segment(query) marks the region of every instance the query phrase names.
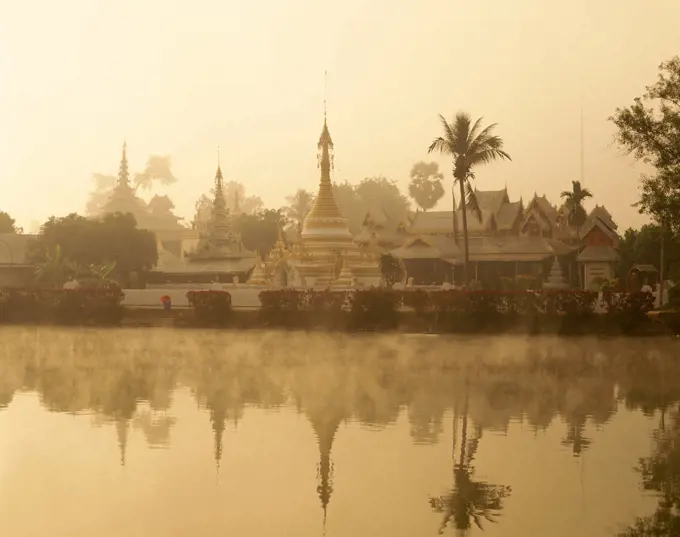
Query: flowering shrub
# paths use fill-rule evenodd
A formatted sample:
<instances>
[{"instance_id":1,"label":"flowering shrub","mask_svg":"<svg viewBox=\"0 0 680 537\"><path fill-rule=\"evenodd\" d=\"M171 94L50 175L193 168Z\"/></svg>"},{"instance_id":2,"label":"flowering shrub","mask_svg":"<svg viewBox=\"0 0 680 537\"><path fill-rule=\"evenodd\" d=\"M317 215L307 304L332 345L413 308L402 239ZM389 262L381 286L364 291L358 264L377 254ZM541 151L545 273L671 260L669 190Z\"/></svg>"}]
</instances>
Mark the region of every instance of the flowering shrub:
<instances>
[{"instance_id":1,"label":"flowering shrub","mask_svg":"<svg viewBox=\"0 0 680 537\"><path fill-rule=\"evenodd\" d=\"M124 294L118 287L94 288L81 288L74 289L6 289L0 290L0 323L46 323L76 325L111 325L118 324L123 318L123 308L121 304Z\"/></svg>"},{"instance_id":2,"label":"flowering shrub","mask_svg":"<svg viewBox=\"0 0 680 537\"><path fill-rule=\"evenodd\" d=\"M267 325L294 327L344 326L356 330L392 329L397 327L401 319L407 319L409 310L436 332L496 332L519 328L532 332L555 331L562 333L580 333L614 329L628 331L633 327L647 322L645 314L649 309L649 299L643 294L616 294L617 299L604 308L610 315L595 315L598 292L571 290L486 291L405 289L400 291L387 288L372 288L346 291L284 290L267 290L260 293L262 305L261 316Z\"/></svg>"},{"instance_id":3,"label":"flowering shrub","mask_svg":"<svg viewBox=\"0 0 680 537\"><path fill-rule=\"evenodd\" d=\"M602 303L607 311L609 321L615 324L624 332L631 332L643 324L648 320L647 313L654 308L654 297L652 293L644 292L623 293L621 292L603 292Z\"/></svg>"},{"instance_id":4,"label":"flowering shrub","mask_svg":"<svg viewBox=\"0 0 680 537\"><path fill-rule=\"evenodd\" d=\"M373 288L350 291L349 297L350 311L350 327L356 329L370 330L383 329L395 329L398 325L398 312L403 304L403 293L390 288L374 287Z\"/></svg>"},{"instance_id":5,"label":"flowering shrub","mask_svg":"<svg viewBox=\"0 0 680 537\"><path fill-rule=\"evenodd\" d=\"M316 326L324 326L328 328L334 328L338 326L343 306L347 306L349 302L349 296L347 292L341 291L305 289L279 289L261 291L259 297L261 302L260 319L266 326L309 328Z\"/></svg>"},{"instance_id":6,"label":"flowering shrub","mask_svg":"<svg viewBox=\"0 0 680 537\"><path fill-rule=\"evenodd\" d=\"M231 295L227 291L217 290L203 290L199 291L190 291L186 294L189 304L193 308L196 321L203 326L221 326L228 322L232 310L231 303Z\"/></svg>"}]
</instances>

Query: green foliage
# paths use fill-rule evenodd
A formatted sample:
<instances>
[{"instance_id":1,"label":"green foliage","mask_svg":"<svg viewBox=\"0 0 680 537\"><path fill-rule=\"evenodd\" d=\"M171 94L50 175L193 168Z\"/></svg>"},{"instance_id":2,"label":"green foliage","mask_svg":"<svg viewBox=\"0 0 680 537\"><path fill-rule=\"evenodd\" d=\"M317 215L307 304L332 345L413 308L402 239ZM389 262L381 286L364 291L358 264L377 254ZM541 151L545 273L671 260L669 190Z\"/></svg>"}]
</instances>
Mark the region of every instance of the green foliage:
<instances>
[{"instance_id":1,"label":"green foliage","mask_svg":"<svg viewBox=\"0 0 680 537\"><path fill-rule=\"evenodd\" d=\"M188 301L194 312L195 319L200 326L223 326L229 321L232 310L231 299L231 295L225 291L208 290L204 291L190 291L186 294Z\"/></svg>"},{"instance_id":2,"label":"green foliage","mask_svg":"<svg viewBox=\"0 0 680 537\"><path fill-rule=\"evenodd\" d=\"M459 184L464 241L464 283L469 283L469 246L467 222L468 211L474 214L481 220L481 215L471 182L475 176L475 168L481 165L499 159L511 160L509 154L503 150L503 140L498 136L493 134L496 124L482 128L481 118L473 123L469 115L461 112L457 114L451 124L440 114L440 119L443 130L443 136L436 138L428 148L428 154L434 151L452 158L454 184Z\"/></svg>"},{"instance_id":3,"label":"green foliage","mask_svg":"<svg viewBox=\"0 0 680 537\"><path fill-rule=\"evenodd\" d=\"M630 295L618 292L609 298L609 313L602 315L594 313L598 293L580 290L499 292L448 290L428 291L417 289L398 291L386 288L371 288L347 291L284 290L266 290L259 293L262 305L260 321L265 325L292 328L343 328L351 330L387 330L397 328L401 322L410 322L408 310L418 318L426 321L428 330L443 333L501 332L508 330L520 330L532 332L586 333L638 333L652 324L645 315L651 308L651 296L645 293Z\"/></svg>"},{"instance_id":4,"label":"green foliage","mask_svg":"<svg viewBox=\"0 0 680 537\"><path fill-rule=\"evenodd\" d=\"M637 158L654 166L657 170L657 176L642 176L641 197L637 205L640 211L651 216L659 223L664 222L676 231L680 230L680 57L677 56L659 66L659 75L655 84L647 86L643 95L635 99L632 105L626 108L617 108L610 120L617 126L617 140L622 147Z\"/></svg>"},{"instance_id":5,"label":"green foliage","mask_svg":"<svg viewBox=\"0 0 680 537\"><path fill-rule=\"evenodd\" d=\"M60 218L52 217L43 225L37 238L31 245L30 260L40 266L45 266L45 271L52 273L70 273L67 266L73 271L75 267L101 266L115 263L115 269L108 275L120 283L127 283L132 272L142 274L152 269L157 260L156 239L150 231L137 229L135 219L131 214L108 214L101 218L91 219L74 214ZM50 281L51 285L56 285L61 277ZM48 270L47 265L52 265Z\"/></svg>"},{"instance_id":6,"label":"green foliage","mask_svg":"<svg viewBox=\"0 0 680 537\"><path fill-rule=\"evenodd\" d=\"M351 291L349 296L350 310L350 328L357 330L389 330L397 328L399 323L398 311L403 304L403 294L388 288L377 287L372 289Z\"/></svg>"},{"instance_id":7,"label":"green foliage","mask_svg":"<svg viewBox=\"0 0 680 537\"><path fill-rule=\"evenodd\" d=\"M121 303L124 296L119 287L109 288L83 288L71 290L57 289L0 289L0 324L19 323L41 323L75 325L118 325L123 318L123 308Z\"/></svg>"},{"instance_id":8,"label":"green foliage","mask_svg":"<svg viewBox=\"0 0 680 537\"><path fill-rule=\"evenodd\" d=\"M334 184L333 189L336 201L342 214L348 219L350 229L355 233L360 230L368 210L372 207L380 207L393 222L403 221L408 214L409 204L408 200L401 192L395 182L383 177L364 178L357 186L346 182Z\"/></svg>"},{"instance_id":9,"label":"green foliage","mask_svg":"<svg viewBox=\"0 0 680 537\"><path fill-rule=\"evenodd\" d=\"M658 169L666 169L680 166L680 57L676 56L670 60L659 65L659 77L654 85L647 86L643 95L635 99L632 105L626 108L617 108L610 120L617 126L617 139L620 145L640 159L650 163Z\"/></svg>"},{"instance_id":10,"label":"green foliage","mask_svg":"<svg viewBox=\"0 0 680 537\"><path fill-rule=\"evenodd\" d=\"M283 210L286 217L296 223L300 227L301 227L306 216L312 208L315 199L315 195L303 189L298 189L295 195L287 197L288 206Z\"/></svg>"},{"instance_id":11,"label":"green foliage","mask_svg":"<svg viewBox=\"0 0 680 537\"><path fill-rule=\"evenodd\" d=\"M592 193L588 189L581 186L580 181L572 181L572 191L564 191L561 193L561 197L564 201L565 205L568 210L568 225L578 230L585 222L587 218L587 213L582 203L587 199L592 198Z\"/></svg>"},{"instance_id":12,"label":"green foliage","mask_svg":"<svg viewBox=\"0 0 680 537\"><path fill-rule=\"evenodd\" d=\"M267 210L249 214L242 214L237 216L234 223L234 227L241 235L241 239L245 248L259 253L263 258L267 256L277 240L279 231L285 223L285 219L280 210Z\"/></svg>"},{"instance_id":13,"label":"green foliage","mask_svg":"<svg viewBox=\"0 0 680 537\"><path fill-rule=\"evenodd\" d=\"M342 291L305 289L279 289L261 291L259 297L261 302L260 319L265 326L272 326L288 328L300 328L323 327L327 329L335 329L340 327L342 322L341 313L343 307L347 302L347 293Z\"/></svg>"},{"instance_id":14,"label":"green foliage","mask_svg":"<svg viewBox=\"0 0 680 537\"><path fill-rule=\"evenodd\" d=\"M400 259L391 254L382 254L380 257L380 268L383 279L386 285L391 288L395 283L403 281L406 275L404 264Z\"/></svg>"},{"instance_id":15,"label":"green foliage","mask_svg":"<svg viewBox=\"0 0 680 537\"><path fill-rule=\"evenodd\" d=\"M20 233L24 230L16 226L15 219L11 217L7 212L0 211L0 234L5 233Z\"/></svg>"},{"instance_id":16,"label":"green foliage","mask_svg":"<svg viewBox=\"0 0 680 537\"><path fill-rule=\"evenodd\" d=\"M639 230L629 229L625 231L623 238L619 245L620 261L617 270L618 277L623 279L627 278L628 272L635 264L648 264L660 268L662 231L660 226L656 224L643 225ZM664 278L674 280L680 279L680 235L672 230L667 229L663 234L664 244Z\"/></svg>"},{"instance_id":17,"label":"green foliage","mask_svg":"<svg viewBox=\"0 0 680 537\"><path fill-rule=\"evenodd\" d=\"M443 174L439 172L439 165L435 162L426 163L421 161L415 164L412 168L410 174L409 194L414 200L420 208L426 211L433 208L444 195L444 189L442 185Z\"/></svg>"}]
</instances>

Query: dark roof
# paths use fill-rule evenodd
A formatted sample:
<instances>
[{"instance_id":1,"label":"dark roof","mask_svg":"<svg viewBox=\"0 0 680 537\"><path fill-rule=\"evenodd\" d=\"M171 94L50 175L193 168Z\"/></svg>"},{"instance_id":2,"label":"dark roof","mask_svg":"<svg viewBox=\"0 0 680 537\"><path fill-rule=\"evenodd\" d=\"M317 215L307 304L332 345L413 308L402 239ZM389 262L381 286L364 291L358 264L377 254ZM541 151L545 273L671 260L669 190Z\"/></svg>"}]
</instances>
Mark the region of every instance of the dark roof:
<instances>
[{"instance_id":1,"label":"dark roof","mask_svg":"<svg viewBox=\"0 0 680 537\"><path fill-rule=\"evenodd\" d=\"M636 264L632 266L632 269L635 269L641 272L658 272L658 270L654 265L648 264Z\"/></svg>"}]
</instances>

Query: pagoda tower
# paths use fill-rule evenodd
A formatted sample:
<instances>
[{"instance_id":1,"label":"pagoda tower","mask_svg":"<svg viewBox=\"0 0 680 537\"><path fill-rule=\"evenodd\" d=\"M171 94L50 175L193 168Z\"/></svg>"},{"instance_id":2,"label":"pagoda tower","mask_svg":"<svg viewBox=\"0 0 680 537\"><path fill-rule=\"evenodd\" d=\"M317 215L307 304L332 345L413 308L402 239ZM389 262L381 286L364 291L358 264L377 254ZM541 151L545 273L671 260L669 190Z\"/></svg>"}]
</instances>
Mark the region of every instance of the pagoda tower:
<instances>
[{"instance_id":1,"label":"pagoda tower","mask_svg":"<svg viewBox=\"0 0 680 537\"><path fill-rule=\"evenodd\" d=\"M108 201L102 210L103 214L120 212L121 213L132 213L137 220L138 224L145 223L148 218L146 205L141 199L136 196L135 189L131 186L130 181L126 147L126 142L123 146L117 181L116 185Z\"/></svg>"},{"instance_id":2,"label":"pagoda tower","mask_svg":"<svg viewBox=\"0 0 680 537\"><path fill-rule=\"evenodd\" d=\"M223 282L229 282L235 275L244 283L256 263L256 253L248 250L242 244L240 234L233 227L233 216L228 211L224 190L224 181L219 161L215 177L215 191L210 218L195 250L188 255L188 267L186 274L212 273Z\"/></svg>"},{"instance_id":3,"label":"pagoda tower","mask_svg":"<svg viewBox=\"0 0 680 537\"><path fill-rule=\"evenodd\" d=\"M334 285L342 286L346 282L338 280L341 267L345 266L344 281L350 275L365 285L380 285L380 270L377 255L362 251L355 242L349 229L348 220L342 214L334 197L331 176L334 146L328 127L326 114L324 111L324 122L318 144L318 166L320 170L320 179L318 192L313 207L304 220L299 245L291 254L290 262L297 270L308 286L322 287Z\"/></svg>"}]
</instances>

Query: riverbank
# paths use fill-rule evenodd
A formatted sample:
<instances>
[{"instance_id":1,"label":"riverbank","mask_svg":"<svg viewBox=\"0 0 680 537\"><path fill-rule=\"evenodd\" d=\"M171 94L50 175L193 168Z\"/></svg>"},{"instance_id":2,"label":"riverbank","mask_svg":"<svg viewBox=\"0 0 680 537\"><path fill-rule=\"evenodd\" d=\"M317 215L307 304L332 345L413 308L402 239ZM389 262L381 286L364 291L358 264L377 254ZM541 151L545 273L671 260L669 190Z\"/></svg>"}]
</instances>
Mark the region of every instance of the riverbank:
<instances>
[{"instance_id":1,"label":"riverbank","mask_svg":"<svg viewBox=\"0 0 680 537\"><path fill-rule=\"evenodd\" d=\"M186 306L130 306L123 303L124 292L117 290L13 290L0 297L0 325L46 325L199 328L238 330L282 329L287 330L349 332L389 332L423 334L540 334L618 336L654 336L680 333L680 312L651 312L651 294L610 294L602 301L595 293L580 291L469 292L465 291L398 291L382 288L357 290L265 290L259 293L257 305L234 305L227 291L190 291L186 293Z\"/></svg>"}]
</instances>

